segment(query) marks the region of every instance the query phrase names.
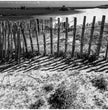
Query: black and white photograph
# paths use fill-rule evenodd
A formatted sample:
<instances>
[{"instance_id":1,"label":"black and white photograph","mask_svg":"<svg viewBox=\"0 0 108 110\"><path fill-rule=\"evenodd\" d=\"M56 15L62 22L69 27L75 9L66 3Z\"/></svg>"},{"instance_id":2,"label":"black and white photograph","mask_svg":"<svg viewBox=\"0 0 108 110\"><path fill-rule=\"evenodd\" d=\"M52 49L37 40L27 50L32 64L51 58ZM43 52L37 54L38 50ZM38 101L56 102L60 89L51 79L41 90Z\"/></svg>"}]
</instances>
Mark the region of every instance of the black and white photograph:
<instances>
[{"instance_id":1,"label":"black and white photograph","mask_svg":"<svg viewBox=\"0 0 108 110\"><path fill-rule=\"evenodd\" d=\"M0 109L108 109L108 1L104 0L98 1L90 0L92 1L70 0L39 0L19 1L0 1Z\"/></svg>"}]
</instances>

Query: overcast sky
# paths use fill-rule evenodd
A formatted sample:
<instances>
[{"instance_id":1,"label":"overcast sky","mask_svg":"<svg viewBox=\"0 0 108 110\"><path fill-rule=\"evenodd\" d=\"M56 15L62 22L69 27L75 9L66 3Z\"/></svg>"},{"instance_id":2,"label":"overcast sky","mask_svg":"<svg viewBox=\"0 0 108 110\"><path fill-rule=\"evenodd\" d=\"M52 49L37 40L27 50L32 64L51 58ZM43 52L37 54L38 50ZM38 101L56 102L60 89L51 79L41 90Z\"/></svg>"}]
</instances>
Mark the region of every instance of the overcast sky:
<instances>
[{"instance_id":1,"label":"overcast sky","mask_svg":"<svg viewBox=\"0 0 108 110\"><path fill-rule=\"evenodd\" d=\"M0 7L17 7L21 6L34 7L49 7L47 6L52 7L58 7L64 5L72 7L78 7L81 6L81 7L85 6L83 7L88 6L94 6L108 4L108 1L0 1Z\"/></svg>"}]
</instances>

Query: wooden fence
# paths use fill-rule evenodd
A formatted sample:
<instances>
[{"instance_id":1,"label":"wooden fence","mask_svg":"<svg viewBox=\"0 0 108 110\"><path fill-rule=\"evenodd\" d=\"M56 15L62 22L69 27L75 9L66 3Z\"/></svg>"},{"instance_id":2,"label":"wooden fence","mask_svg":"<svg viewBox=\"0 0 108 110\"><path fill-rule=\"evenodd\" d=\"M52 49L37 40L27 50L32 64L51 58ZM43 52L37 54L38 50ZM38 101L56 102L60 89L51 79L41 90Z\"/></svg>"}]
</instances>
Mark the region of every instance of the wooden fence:
<instances>
[{"instance_id":1,"label":"wooden fence","mask_svg":"<svg viewBox=\"0 0 108 110\"><path fill-rule=\"evenodd\" d=\"M85 53L84 51L84 47L85 31L87 31L88 28L90 32L90 35L87 36L89 40L87 49L86 54L88 57L91 56L91 51L92 43L94 39L94 33L96 26L96 22L95 24L96 18L96 16L93 17L93 20L89 27L87 27L86 20L86 16L84 16L84 17L81 29L81 34L80 38L76 38L79 27L77 24L77 19L75 16L73 23L74 24L70 27L68 22L69 22L67 17L65 22L64 23L60 21L60 18L58 18L58 22L56 24L54 28L53 23L53 18L51 18L48 20L44 20L34 19L27 21L18 21L14 22L10 21L1 21L0 24L0 60L2 63L5 62L9 62L13 60L14 60L19 63L23 58L29 58L35 55L41 54L46 55L49 53L46 51L50 50L49 54L54 55L55 53L59 56L61 53L62 50L64 55L68 53L68 47L69 43L68 44L69 38L73 39L69 41L71 41L71 47L69 47L70 48L71 57L75 57L76 39L79 39L80 44L79 51L80 49L79 54L81 58L82 58ZM101 50L102 44L102 42L105 24L105 16L102 16L102 19L100 27L99 33L98 40L96 44L96 50L94 54L93 55L98 58ZM105 45L105 53L104 58L107 59L108 53L108 41L106 40L107 43ZM61 43L60 41L62 38L64 32L64 45L61 45L63 47L61 51L60 49L60 45ZM54 49L54 45L56 45L56 50ZM72 32L71 36L67 35ZM49 43L49 47L47 41L47 39ZM56 38L56 42L55 40Z\"/></svg>"}]
</instances>

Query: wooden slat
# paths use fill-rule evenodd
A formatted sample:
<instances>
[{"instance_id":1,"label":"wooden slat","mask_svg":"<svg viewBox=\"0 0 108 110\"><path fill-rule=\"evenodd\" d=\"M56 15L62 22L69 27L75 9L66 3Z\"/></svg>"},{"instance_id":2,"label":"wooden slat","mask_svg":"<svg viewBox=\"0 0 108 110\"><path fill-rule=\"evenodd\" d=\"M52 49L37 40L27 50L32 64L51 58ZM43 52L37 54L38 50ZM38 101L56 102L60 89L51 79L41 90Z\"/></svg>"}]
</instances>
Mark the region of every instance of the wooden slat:
<instances>
[{"instance_id":1,"label":"wooden slat","mask_svg":"<svg viewBox=\"0 0 108 110\"><path fill-rule=\"evenodd\" d=\"M42 33L44 30L43 18L41 23L42 25Z\"/></svg>"},{"instance_id":2,"label":"wooden slat","mask_svg":"<svg viewBox=\"0 0 108 110\"><path fill-rule=\"evenodd\" d=\"M10 33L10 57L12 57L13 47L13 40L12 29L12 25L11 23L11 27L10 30L11 28Z\"/></svg>"},{"instance_id":3,"label":"wooden slat","mask_svg":"<svg viewBox=\"0 0 108 110\"><path fill-rule=\"evenodd\" d=\"M4 23L4 41L5 49L5 53L4 58L6 62L7 49L6 43L7 45L6 38L6 31L7 33L6 21Z\"/></svg>"},{"instance_id":4,"label":"wooden slat","mask_svg":"<svg viewBox=\"0 0 108 110\"><path fill-rule=\"evenodd\" d=\"M96 16L94 16L93 19L91 30L90 37L89 45L88 52L88 57L90 54L91 46L93 38L94 29Z\"/></svg>"},{"instance_id":5,"label":"wooden slat","mask_svg":"<svg viewBox=\"0 0 108 110\"><path fill-rule=\"evenodd\" d=\"M13 25L13 32L12 30L14 43L15 49L14 47L15 53L15 60L17 56L17 38L16 34L17 30L17 26L15 22Z\"/></svg>"},{"instance_id":6,"label":"wooden slat","mask_svg":"<svg viewBox=\"0 0 108 110\"><path fill-rule=\"evenodd\" d=\"M24 31L24 29L21 25L21 32L23 37L25 49L26 51L27 54L28 52L27 43Z\"/></svg>"},{"instance_id":7,"label":"wooden slat","mask_svg":"<svg viewBox=\"0 0 108 110\"><path fill-rule=\"evenodd\" d=\"M76 31L77 19L75 16L74 21L74 27L73 32L73 36L72 49L72 57L74 57L75 45L75 43Z\"/></svg>"},{"instance_id":8,"label":"wooden slat","mask_svg":"<svg viewBox=\"0 0 108 110\"><path fill-rule=\"evenodd\" d=\"M66 18L65 29L65 54L67 51L67 45L68 41L67 43L68 39L68 18Z\"/></svg>"},{"instance_id":9,"label":"wooden slat","mask_svg":"<svg viewBox=\"0 0 108 110\"><path fill-rule=\"evenodd\" d=\"M57 53L59 56L59 46L60 34L60 18L58 18L58 34L57 47Z\"/></svg>"},{"instance_id":10,"label":"wooden slat","mask_svg":"<svg viewBox=\"0 0 108 110\"><path fill-rule=\"evenodd\" d=\"M4 22L2 20L2 60L4 57Z\"/></svg>"},{"instance_id":11,"label":"wooden slat","mask_svg":"<svg viewBox=\"0 0 108 110\"><path fill-rule=\"evenodd\" d=\"M1 33L2 28L1 21L0 24L0 59L2 59L2 31Z\"/></svg>"},{"instance_id":12,"label":"wooden slat","mask_svg":"<svg viewBox=\"0 0 108 110\"><path fill-rule=\"evenodd\" d=\"M17 32L17 38L18 36L17 41L17 60L19 64L20 62L21 50L20 51L21 47L21 44L20 39L21 41L20 36L20 27Z\"/></svg>"},{"instance_id":13,"label":"wooden slat","mask_svg":"<svg viewBox=\"0 0 108 110\"><path fill-rule=\"evenodd\" d=\"M108 55L108 40L107 43L105 55L105 59L107 59Z\"/></svg>"},{"instance_id":14,"label":"wooden slat","mask_svg":"<svg viewBox=\"0 0 108 110\"><path fill-rule=\"evenodd\" d=\"M38 24L36 20L35 23L35 27L34 32L35 30L36 40L37 44L38 54L40 52L39 41L38 36L39 34L37 28L38 30Z\"/></svg>"},{"instance_id":15,"label":"wooden slat","mask_svg":"<svg viewBox=\"0 0 108 110\"><path fill-rule=\"evenodd\" d=\"M10 22L8 20L7 24L8 22L8 51L7 53L8 57L8 61L10 57L10 32L11 28L10 30L11 26L10 28Z\"/></svg>"},{"instance_id":16,"label":"wooden slat","mask_svg":"<svg viewBox=\"0 0 108 110\"><path fill-rule=\"evenodd\" d=\"M46 42L45 33L43 31L43 40L44 44L43 42L44 46L44 55L46 55Z\"/></svg>"},{"instance_id":17,"label":"wooden slat","mask_svg":"<svg viewBox=\"0 0 108 110\"><path fill-rule=\"evenodd\" d=\"M39 19L36 19L37 29L38 34L40 34L40 26Z\"/></svg>"},{"instance_id":18,"label":"wooden slat","mask_svg":"<svg viewBox=\"0 0 108 110\"><path fill-rule=\"evenodd\" d=\"M51 49L50 47L51 51L51 54L53 54L53 34L52 27L53 23L52 25L53 21L53 20L54 19L50 18L50 37Z\"/></svg>"},{"instance_id":19,"label":"wooden slat","mask_svg":"<svg viewBox=\"0 0 108 110\"><path fill-rule=\"evenodd\" d=\"M96 54L98 58L99 56L99 55L101 47L102 40L104 27L105 21L105 16L102 16L101 28L100 29L100 34L97 47L97 51Z\"/></svg>"},{"instance_id":20,"label":"wooden slat","mask_svg":"<svg viewBox=\"0 0 108 110\"><path fill-rule=\"evenodd\" d=\"M31 33L30 28L29 30L29 35L31 47L32 52L32 54L34 50L33 46L33 43Z\"/></svg>"},{"instance_id":21,"label":"wooden slat","mask_svg":"<svg viewBox=\"0 0 108 110\"><path fill-rule=\"evenodd\" d=\"M83 47L84 43L83 45L84 41L84 34L86 21L86 16L84 16L82 29L81 37L81 41L80 52L81 58L83 54Z\"/></svg>"}]
</instances>

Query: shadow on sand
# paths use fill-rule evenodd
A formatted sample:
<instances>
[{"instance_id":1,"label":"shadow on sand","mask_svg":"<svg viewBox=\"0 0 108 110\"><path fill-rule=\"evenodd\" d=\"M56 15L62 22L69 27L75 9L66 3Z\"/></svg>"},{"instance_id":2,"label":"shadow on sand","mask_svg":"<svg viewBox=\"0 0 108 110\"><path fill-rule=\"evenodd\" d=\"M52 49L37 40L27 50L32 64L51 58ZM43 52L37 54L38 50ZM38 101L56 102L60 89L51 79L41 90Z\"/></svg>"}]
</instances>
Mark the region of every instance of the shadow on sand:
<instances>
[{"instance_id":1,"label":"shadow on sand","mask_svg":"<svg viewBox=\"0 0 108 110\"><path fill-rule=\"evenodd\" d=\"M97 72L103 72L103 71L107 73L108 73L108 60L107 60L103 58L96 60L91 62L87 59L70 58L68 58L61 56L63 57L48 56L38 55L40 56L36 56L30 59L24 59L19 63L21 64L17 64L14 60L12 64L12 65L7 66L3 68L1 65L0 70L2 72L10 72L14 71L19 72L29 72L31 71L40 69L42 71L59 71L57 72L68 70L70 71L75 70L80 70L78 71L84 70L89 73L90 72L94 71Z\"/></svg>"}]
</instances>

